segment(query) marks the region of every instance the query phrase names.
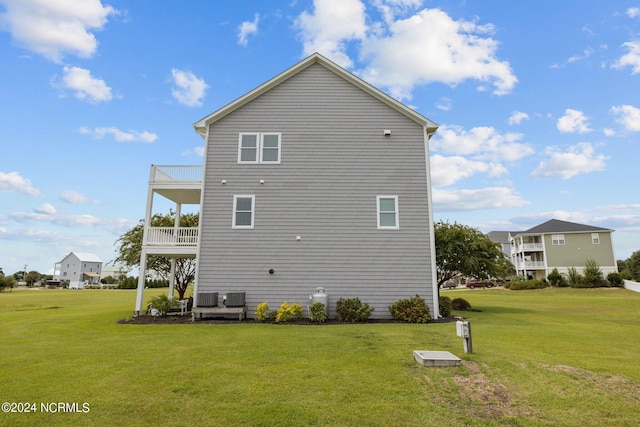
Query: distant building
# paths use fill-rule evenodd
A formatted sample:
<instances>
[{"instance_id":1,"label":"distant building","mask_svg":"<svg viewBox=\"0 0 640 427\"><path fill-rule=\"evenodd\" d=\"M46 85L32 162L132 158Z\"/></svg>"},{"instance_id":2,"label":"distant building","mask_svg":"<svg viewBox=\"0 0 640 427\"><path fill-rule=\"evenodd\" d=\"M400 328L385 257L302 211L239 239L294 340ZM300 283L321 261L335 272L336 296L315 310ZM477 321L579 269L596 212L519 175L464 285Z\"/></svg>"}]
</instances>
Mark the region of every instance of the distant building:
<instances>
[{"instance_id":1,"label":"distant building","mask_svg":"<svg viewBox=\"0 0 640 427\"><path fill-rule=\"evenodd\" d=\"M128 276L129 270L122 266L104 266L100 275L100 280L110 276L118 280L122 276Z\"/></svg>"},{"instance_id":2,"label":"distant building","mask_svg":"<svg viewBox=\"0 0 640 427\"><path fill-rule=\"evenodd\" d=\"M61 282L69 280L69 288L74 289L81 289L88 285L99 284L102 267L102 260L94 254L90 253L72 252L65 256L61 262L55 264L54 269L53 279Z\"/></svg>"},{"instance_id":3,"label":"distant building","mask_svg":"<svg viewBox=\"0 0 640 427\"><path fill-rule=\"evenodd\" d=\"M546 278L553 269L557 269L560 273L566 275L570 268L575 268L578 272L582 273L587 260L594 260L598 265L605 276L609 273L618 271L613 248L612 237L613 230L604 228L553 219L524 231L512 232L491 232L487 234L492 241L502 244L504 249L504 233L508 233L510 245L510 259L518 274L529 278L538 279Z\"/></svg>"}]
</instances>

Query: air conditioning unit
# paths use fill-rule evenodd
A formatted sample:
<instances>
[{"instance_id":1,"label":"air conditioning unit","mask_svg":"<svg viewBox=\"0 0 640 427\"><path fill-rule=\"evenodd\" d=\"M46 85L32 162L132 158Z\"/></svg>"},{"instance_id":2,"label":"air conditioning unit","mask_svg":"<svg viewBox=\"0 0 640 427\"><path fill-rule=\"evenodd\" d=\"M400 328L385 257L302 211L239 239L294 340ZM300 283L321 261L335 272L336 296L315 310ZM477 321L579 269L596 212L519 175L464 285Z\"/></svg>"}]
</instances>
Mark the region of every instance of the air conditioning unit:
<instances>
[{"instance_id":1,"label":"air conditioning unit","mask_svg":"<svg viewBox=\"0 0 640 427\"><path fill-rule=\"evenodd\" d=\"M245 300L245 292L228 292L226 295L225 305L228 307L243 307L246 305Z\"/></svg>"},{"instance_id":2,"label":"air conditioning unit","mask_svg":"<svg viewBox=\"0 0 640 427\"><path fill-rule=\"evenodd\" d=\"M218 292L209 293L199 292L197 295L197 307L218 307Z\"/></svg>"}]
</instances>

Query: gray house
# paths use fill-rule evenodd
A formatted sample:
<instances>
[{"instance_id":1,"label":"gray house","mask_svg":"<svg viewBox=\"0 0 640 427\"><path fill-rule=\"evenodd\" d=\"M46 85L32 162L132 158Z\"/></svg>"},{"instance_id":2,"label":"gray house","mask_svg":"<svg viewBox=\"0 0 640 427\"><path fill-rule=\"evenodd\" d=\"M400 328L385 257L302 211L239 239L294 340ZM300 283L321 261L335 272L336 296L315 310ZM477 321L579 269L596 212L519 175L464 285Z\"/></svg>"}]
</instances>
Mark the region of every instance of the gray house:
<instances>
[{"instance_id":1,"label":"gray house","mask_svg":"<svg viewBox=\"0 0 640 427\"><path fill-rule=\"evenodd\" d=\"M314 54L241 97L194 124L195 130L206 140L203 174L186 184L172 167L153 166L149 190L175 201L178 212L182 203L200 203L200 227L189 243L178 225L164 234L171 237L173 247L162 252L167 256L194 256L198 259L194 296L206 292L245 292L247 313L251 317L257 305L266 301L275 310L284 301L306 305L315 288L322 287L328 296L329 317L335 317L335 303L340 298L357 298L375 308L371 318L390 318L388 306L398 300L418 295L425 298L434 316L438 316L437 289L428 148L428 141L438 128L436 124L318 54ZM154 233L146 230L143 255L165 250L147 240ZM183 193L171 193L182 183ZM136 311L141 309L141 286ZM151 211L152 195L147 207L147 216Z\"/></svg>"},{"instance_id":2,"label":"gray house","mask_svg":"<svg viewBox=\"0 0 640 427\"><path fill-rule=\"evenodd\" d=\"M96 255L92 253L71 252L67 255L59 262L54 265L54 270L53 279L60 281L69 281L69 289L82 289L87 285L95 285L100 283L100 278L102 266L102 260Z\"/></svg>"}]
</instances>

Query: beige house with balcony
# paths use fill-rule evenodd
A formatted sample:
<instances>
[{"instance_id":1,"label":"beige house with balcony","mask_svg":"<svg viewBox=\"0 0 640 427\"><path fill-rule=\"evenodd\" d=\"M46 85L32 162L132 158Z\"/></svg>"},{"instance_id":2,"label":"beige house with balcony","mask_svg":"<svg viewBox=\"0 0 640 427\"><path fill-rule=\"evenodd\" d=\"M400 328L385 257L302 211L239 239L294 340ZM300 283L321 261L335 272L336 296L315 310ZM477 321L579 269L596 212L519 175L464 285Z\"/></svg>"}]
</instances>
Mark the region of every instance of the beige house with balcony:
<instances>
[{"instance_id":1,"label":"beige house with balcony","mask_svg":"<svg viewBox=\"0 0 640 427\"><path fill-rule=\"evenodd\" d=\"M508 232L511 245L511 260L518 274L529 278L538 279L546 278L549 273L555 268L562 274L567 274L569 268L574 268L581 273L587 260L595 260L605 276L609 273L618 271L613 248L612 235L614 230L553 219L525 231L519 232Z\"/></svg>"}]
</instances>

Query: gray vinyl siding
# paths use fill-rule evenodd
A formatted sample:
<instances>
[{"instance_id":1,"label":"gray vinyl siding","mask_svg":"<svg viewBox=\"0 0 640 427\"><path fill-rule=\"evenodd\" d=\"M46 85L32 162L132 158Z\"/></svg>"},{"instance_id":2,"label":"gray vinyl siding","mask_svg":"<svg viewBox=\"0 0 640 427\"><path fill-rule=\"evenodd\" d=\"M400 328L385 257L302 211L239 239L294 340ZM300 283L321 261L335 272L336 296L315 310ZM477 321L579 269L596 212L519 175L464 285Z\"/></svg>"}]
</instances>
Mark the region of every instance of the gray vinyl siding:
<instances>
[{"instance_id":1,"label":"gray vinyl siding","mask_svg":"<svg viewBox=\"0 0 640 427\"><path fill-rule=\"evenodd\" d=\"M314 64L210 126L207 145L198 282L198 291L245 291L250 317L258 304L265 301L276 310L284 300L308 305L308 297L316 287L324 287L329 297L329 316L334 317L336 299L357 297L375 308L372 318L389 318L388 306L399 299L420 295L433 307L429 213L423 127L320 65ZM281 132L281 165L237 164L239 132ZM232 229L233 195L255 195L255 229ZM400 230L377 230L377 195L398 196ZM383 129L392 129L390 138L383 135Z\"/></svg>"}]
</instances>

